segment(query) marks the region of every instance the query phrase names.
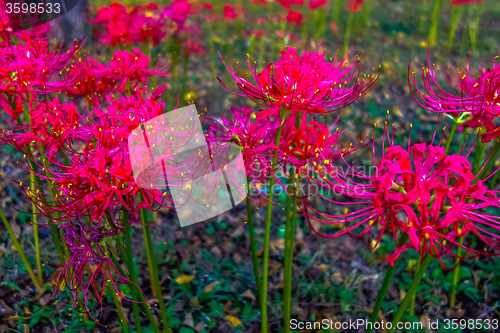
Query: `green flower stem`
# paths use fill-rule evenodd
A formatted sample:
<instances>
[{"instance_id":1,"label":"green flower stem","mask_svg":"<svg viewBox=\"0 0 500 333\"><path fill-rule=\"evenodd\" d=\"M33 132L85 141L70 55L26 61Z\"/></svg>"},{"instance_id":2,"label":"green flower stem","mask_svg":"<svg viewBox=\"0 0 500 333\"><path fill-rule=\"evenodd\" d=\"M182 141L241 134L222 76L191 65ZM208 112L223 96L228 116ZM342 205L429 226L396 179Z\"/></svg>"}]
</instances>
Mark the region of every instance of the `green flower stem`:
<instances>
[{"instance_id":1,"label":"green flower stem","mask_svg":"<svg viewBox=\"0 0 500 333\"><path fill-rule=\"evenodd\" d=\"M7 220L1 209L0 210L0 218L3 222L5 226L8 231L11 238L15 247L21 258L25 267L33 282L35 286L39 292L43 289L42 288L41 284L37 278L34 274L31 266L27 260L21 247L12 229L10 224Z\"/></svg>"},{"instance_id":2,"label":"green flower stem","mask_svg":"<svg viewBox=\"0 0 500 333\"><path fill-rule=\"evenodd\" d=\"M332 18L333 22L339 26L340 15L341 13L343 0L334 0L332 6Z\"/></svg>"},{"instance_id":3,"label":"green flower stem","mask_svg":"<svg viewBox=\"0 0 500 333\"><path fill-rule=\"evenodd\" d=\"M291 275L288 275L288 272L292 270L288 268L290 263L289 256L290 253L289 248L291 245L291 227L290 223L294 223L294 221L291 222L290 212L292 204L292 195L287 195L287 198L285 212L286 219L285 220L285 236L284 259L284 272L283 295L283 324L285 333L290 333L290 325L286 324L289 323L291 318L291 287ZM291 167L287 186L287 191L293 191L294 169L295 168ZM293 250L292 253L293 256Z\"/></svg>"},{"instance_id":4,"label":"green flower stem","mask_svg":"<svg viewBox=\"0 0 500 333\"><path fill-rule=\"evenodd\" d=\"M414 314L415 302L416 298L416 294L414 294L411 299L409 311L410 316L413 316ZM420 268L421 259L421 255L419 253L417 260L415 267L415 268L414 272L418 272L418 271Z\"/></svg>"},{"instance_id":5,"label":"green flower stem","mask_svg":"<svg viewBox=\"0 0 500 333\"><path fill-rule=\"evenodd\" d=\"M36 259L37 271L37 275L40 285L43 285L43 280L41 260L40 250L39 231L37 221L37 209L35 204L32 200L32 216L33 222L32 220L33 227L35 246ZM36 192L36 184L35 175L32 171L30 174L31 187L32 186L34 191Z\"/></svg>"},{"instance_id":6,"label":"green flower stem","mask_svg":"<svg viewBox=\"0 0 500 333\"><path fill-rule=\"evenodd\" d=\"M443 4L443 0L437 0L434 4L433 10L432 17L431 25L428 38L428 42L430 47L436 46L438 29L440 16L439 14Z\"/></svg>"},{"instance_id":7,"label":"green flower stem","mask_svg":"<svg viewBox=\"0 0 500 333\"><path fill-rule=\"evenodd\" d=\"M398 264L401 258L401 254L395 262L393 266L389 267L384 279L382 286L378 294L376 302L371 314L369 320L372 325L366 331L366 333L372 333L373 329L373 325L376 321L384 300L385 296L387 292L394 274ZM407 234L404 234L400 237L399 242L402 246L408 240Z\"/></svg>"},{"instance_id":8,"label":"green flower stem","mask_svg":"<svg viewBox=\"0 0 500 333\"><path fill-rule=\"evenodd\" d=\"M447 50L450 51L453 47L454 40L456 35L456 31L460 22L462 14L462 6L452 6L450 17L450 29L447 46Z\"/></svg>"},{"instance_id":9,"label":"green flower stem","mask_svg":"<svg viewBox=\"0 0 500 333\"><path fill-rule=\"evenodd\" d=\"M150 256L147 261L151 260L151 264L153 271L152 279L156 287L157 297L160 307L161 316L163 324L163 332L168 333L171 331L169 327L167 312L164 302L159 279L157 260L152 241L149 226L149 222L146 216L146 212L143 208L140 213L142 223L144 228L145 234L145 243L147 239L147 247L149 247L149 252ZM141 193L141 197L144 201L144 199Z\"/></svg>"},{"instance_id":10,"label":"green flower stem","mask_svg":"<svg viewBox=\"0 0 500 333\"><path fill-rule=\"evenodd\" d=\"M268 271L269 261L270 237L272 220L273 194L275 182L275 177L271 175L269 186L269 194L267 208L264 249L263 258L263 270L262 293L260 300L261 304L261 333L268 333L267 316ZM285 118L286 108L283 106L280 111L280 125L277 130L275 142L275 146L279 146L282 132L282 127ZM277 164L277 157L275 154L272 161L274 169Z\"/></svg>"},{"instance_id":11,"label":"green flower stem","mask_svg":"<svg viewBox=\"0 0 500 333\"><path fill-rule=\"evenodd\" d=\"M343 54L346 56L349 50L349 46L350 40L351 30L353 15L351 11L349 11L347 15L347 21L345 33L344 38L344 45Z\"/></svg>"},{"instance_id":12,"label":"green flower stem","mask_svg":"<svg viewBox=\"0 0 500 333\"><path fill-rule=\"evenodd\" d=\"M421 265L420 269L416 273L412 282L403 300L393 318L392 323L392 328L387 331L387 333L393 333L401 319L411 299L416 291L419 284L424 275L428 268L433 258L430 254L428 254Z\"/></svg>"},{"instance_id":13,"label":"green flower stem","mask_svg":"<svg viewBox=\"0 0 500 333\"><path fill-rule=\"evenodd\" d=\"M256 249L255 238L255 234L253 220L253 216L251 204L251 199L247 196L246 200L247 208L247 214L249 230L251 252L255 279L256 284L257 296L259 306L260 308L261 288L262 290L261 284L257 254ZM250 182L248 180L248 185Z\"/></svg>"},{"instance_id":14,"label":"green flower stem","mask_svg":"<svg viewBox=\"0 0 500 333\"><path fill-rule=\"evenodd\" d=\"M34 236L36 257L37 273L39 284L43 286L43 275L42 268L40 251L39 232L37 222L37 211L35 203L32 201L33 230ZM41 181L39 177L35 175L37 169L37 165L29 158L29 162L31 169L30 176L30 180L32 189L32 193L36 193L37 184L41 184ZM28 108L28 105L24 102L23 113L26 119L27 124L31 126L31 119ZM32 158L34 154L33 148L31 146L29 149Z\"/></svg>"},{"instance_id":15,"label":"green flower stem","mask_svg":"<svg viewBox=\"0 0 500 333\"><path fill-rule=\"evenodd\" d=\"M182 101L186 100L187 89L187 85L188 79L187 81L189 60L188 46L186 46L183 59L184 60L183 67L182 86L181 95L181 99Z\"/></svg>"},{"instance_id":16,"label":"green flower stem","mask_svg":"<svg viewBox=\"0 0 500 333\"><path fill-rule=\"evenodd\" d=\"M143 222L147 218L143 218L143 213L141 210L141 218L143 221L142 227L143 231L143 235L146 252L148 265L148 268L150 276L153 277L154 275L154 271L152 262L152 255L150 251L149 242L147 236L146 237L148 226ZM157 292L156 285L153 279L151 279L150 284L151 282L152 293L155 298L158 298L158 294Z\"/></svg>"},{"instance_id":17,"label":"green flower stem","mask_svg":"<svg viewBox=\"0 0 500 333\"><path fill-rule=\"evenodd\" d=\"M449 303L449 307L452 308L455 306L456 298L456 286L458 281L458 277L460 265L460 260L458 257L460 257L462 252L462 248L461 246L463 245L464 237L460 237L459 239L459 243L460 245L457 250L457 256L458 256L455 260L455 266L456 266L453 272L453 277L450 295L449 299L450 299Z\"/></svg>"},{"instance_id":18,"label":"green flower stem","mask_svg":"<svg viewBox=\"0 0 500 333\"><path fill-rule=\"evenodd\" d=\"M299 184L300 182L297 171L295 179L297 180L293 185L295 194L293 200L292 209L292 215L288 222L289 231L287 234L287 238L285 241L285 252L284 275L284 328L286 333L290 333L290 325L289 325L291 318L291 301L293 269L293 258L295 246L294 246L296 227L296 218L298 202L297 198L299 194L298 191L300 187ZM293 178L293 172L291 171L291 178ZM289 211L286 216L289 217ZM291 199L291 196L287 197Z\"/></svg>"},{"instance_id":19,"label":"green flower stem","mask_svg":"<svg viewBox=\"0 0 500 333\"><path fill-rule=\"evenodd\" d=\"M126 254L126 265L129 272L129 276L131 281L137 285L138 285L138 281L135 275L134 266L133 266L131 246L130 228L128 211L122 209L122 214L124 225L125 236ZM137 303L133 302L133 307L135 322L136 329L138 333L142 333L142 330L140 322L140 317L139 308ZM131 282L129 286L133 300L136 301L139 299L138 295L143 293L136 291L135 285L134 287ZM127 276L121 272L121 266L115 262L115 265L123 276ZM151 325L156 325L156 321L150 319ZM154 332L159 333L158 327ZM125 251L121 248L123 254L125 255Z\"/></svg>"},{"instance_id":20,"label":"green flower stem","mask_svg":"<svg viewBox=\"0 0 500 333\"><path fill-rule=\"evenodd\" d=\"M445 149L445 154L449 153L448 152L454 136L459 124L458 123L458 119L456 118L454 118L454 122L451 129L450 133L446 142Z\"/></svg>"}]
</instances>

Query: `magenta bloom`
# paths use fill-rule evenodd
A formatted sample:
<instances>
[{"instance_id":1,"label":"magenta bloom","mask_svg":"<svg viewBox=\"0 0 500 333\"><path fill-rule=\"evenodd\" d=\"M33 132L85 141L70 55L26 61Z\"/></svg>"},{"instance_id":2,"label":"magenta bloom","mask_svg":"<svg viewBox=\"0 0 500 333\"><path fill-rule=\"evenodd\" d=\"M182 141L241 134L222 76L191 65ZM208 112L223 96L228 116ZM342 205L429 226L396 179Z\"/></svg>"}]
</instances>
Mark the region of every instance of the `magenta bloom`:
<instances>
[{"instance_id":1,"label":"magenta bloom","mask_svg":"<svg viewBox=\"0 0 500 333\"><path fill-rule=\"evenodd\" d=\"M285 107L293 112L302 111L308 113L315 113L334 112L352 103L369 91L379 76L369 76L365 78L360 78L360 69L356 62L348 63L347 56L340 61L336 58L331 62L325 62L324 57L317 52L305 52L300 56L296 55L298 50L288 47L281 53L281 57L278 62L269 64L264 70L256 73L248 60L249 69L256 83L252 84L244 78L237 77L234 70L230 70L226 63L226 67L235 80L240 91L235 91L225 87L237 95L248 97L258 104L267 106L269 110L265 114L278 114L281 107Z\"/></svg>"},{"instance_id":2,"label":"magenta bloom","mask_svg":"<svg viewBox=\"0 0 500 333\"><path fill-rule=\"evenodd\" d=\"M303 5L304 3L304 1L302 0L277 0L282 6L289 9L292 5Z\"/></svg>"},{"instance_id":3,"label":"magenta bloom","mask_svg":"<svg viewBox=\"0 0 500 333\"><path fill-rule=\"evenodd\" d=\"M326 6L326 0L310 0L309 3L309 7L311 10L315 10L315 9L323 7L325 4Z\"/></svg>"},{"instance_id":4,"label":"magenta bloom","mask_svg":"<svg viewBox=\"0 0 500 333\"><path fill-rule=\"evenodd\" d=\"M126 7L114 1L109 7L105 7L99 8L96 19L91 23L98 24L95 28L95 34L102 44L114 46L118 44L139 43L146 43L150 42L154 45L158 45L165 37L167 33L165 27L166 23L156 4L150 4L146 6L137 6L132 8Z\"/></svg>"},{"instance_id":5,"label":"magenta bloom","mask_svg":"<svg viewBox=\"0 0 500 333\"><path fill-rule=\"evenodd\" d=\"M303 20L302 16L302 13L297 11L290 10L287 15L286 18L287 21L291 23L293 23L299 27Z\"/></svg>"},{"instance_id":6,"label":"magenta bloom","mask_svg":"<svg viewBox=\"0 0 500 333\"><path fill-rule=\"evenodd\" d=\"M477 175L472 174L471 167L467 158L459 155L444 155L444 147L422 144L412 144L408 149L390 144L374 168L374 172L360 172L346 164L348 169L332 166L326 168L327 179L321 185L346 197L348 201L338 201L322 197L329 202L346 206L342 215L331 215L319 212L303 201L307 211L314 212L315 217L309 215L309 219L327 223L336 223L344 225L344 230L334 235L324 235L313 229L320 236L329 238L347 234L356 238L366 235L372 246L377 247L386 231L393 235L397 250L387 259L392 265L403 251L413 248L423 256L427 254L439 259L445 269L442 256L447 254L457 257L452 251L457 245L465 250L460 258L469 259L479 255L492 255L481 249L475 249L468 243L460 244L457 238L473 235L493 249L500 249L500 218L484 213L483 209L489 207L498 207L498 200L494 192L488 190ZM403 244L397 243L398 234L406 234L410 242ZM378 224L381 232L376 232L373 224ZM373 236L375 241L371 242Z\"/></svg>"},{"instance_id":7,"label":"magenta bloom","mask_svg":"<svg viewBox=\"0 0 500 333\"><path fill-rule=\"evenodd\" d=\"M449 82L460 82L452 85L455 89L460 92L459 96L447 92L438 85L436 81L434 69L428 64L429 69L422 67L422 76L425 89L424 91L418 89L415 79L415 74L409 66L409 80L411 92L417 103L425 109L432 112L445 113L449 113L458 120L462 127L468 127L475 128L483 126L488 130L482 134L481 141L488 142L500 137L500 130L497 119L500 114L500 108L499 104L500 100L500 65L496 65L496 59L492 68L480 69L477 78L471 78L469 71L469 64L465 73L460 72L460 78L450 78ZM420 101L419 97L423 101L423 105ZM432 88L436 87L437 91Z\"/></svg>"}]
</instances>

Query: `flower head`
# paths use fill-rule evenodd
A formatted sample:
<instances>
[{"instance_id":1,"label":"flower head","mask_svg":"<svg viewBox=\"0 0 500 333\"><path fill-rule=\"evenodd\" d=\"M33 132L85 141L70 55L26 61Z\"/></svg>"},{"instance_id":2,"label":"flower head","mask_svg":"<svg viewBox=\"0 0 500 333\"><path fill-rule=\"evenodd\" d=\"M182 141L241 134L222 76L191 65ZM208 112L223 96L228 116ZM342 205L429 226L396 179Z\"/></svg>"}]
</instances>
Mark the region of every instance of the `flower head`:
<instances>
[{"instance_id":1,"label":"flower head","mask_svg":"<svg viewBox=\"0 0 500 333\"><path fill-rule=\"evenodd\" d=\"M370 90L379 76L370 76L360 79L360 69L355 70L357 63L348 63L347 56L340 61L336 58L330 62L325 62L324 57L317 52L305 52L300 56L296 54L298 50L288 47L281 53L281 57L278 62L270 64L260 72L256 73L248 61L250 71L256 83L252 84L248 80L239 77L224 63L229 72L235 80L240 91L229 90L241 96L247 96L255 102L268 107L268 113L278 113L281 107L285 107L293 112L302 111L308 113L320 113L336 111L352 103Z\"/></svg>"}]
</instances>

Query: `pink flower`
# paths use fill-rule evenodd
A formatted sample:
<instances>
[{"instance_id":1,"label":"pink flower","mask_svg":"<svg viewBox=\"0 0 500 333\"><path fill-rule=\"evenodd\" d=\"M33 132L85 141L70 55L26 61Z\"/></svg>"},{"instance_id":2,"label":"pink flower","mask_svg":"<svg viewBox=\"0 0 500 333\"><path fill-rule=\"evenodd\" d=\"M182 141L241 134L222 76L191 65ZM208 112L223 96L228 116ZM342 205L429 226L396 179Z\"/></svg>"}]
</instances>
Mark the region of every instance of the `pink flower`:
<instances>
[{"instance_id":1,"label":"pink flower","mask_svg":"<svg viewBox=\"0 0 500 333\"><path fill-rule=\"evenodd\" d=\"M348 63L347 56L340 61L336 58L330 62L325 62L324 57L317 52L304 52L301 56L297 55L297 50L287 46L286 50L281 51L281 56L278 62L272 63L256 74L248 59L250 71L256 83L252 84L245 79L237 77L234 71L230 70L226 63L226 67L237 83L239 91L229 90L241 96L247 96L258 104L267 106L266 114L278 114L280 108L284 106L293 112L302 111L309 113L315 113L334 112L352 103L371 89L378 76L369 76L362 79L358 76L360 69L355 70L357 63Z\"/></svg>"},{"instance_id":2,"label":"pink flower","mask_svg":"<svg viewBox=\"0 0 500 333\"><path fill-rule=\"evenodd\" d=\"M167 76L166 68L165 64L161 64L154 69L148 69L149 65L149 56L144 56L139 49L134 48L132 53L125 51L116 51L109 65L111 74L117 81L121 80L122 81L118 89L122 92L125 88L126 85L130 80L132 88L136 87L138 83L142 82L145 83L147 78L153 76Z\"/></svg>"},{"instance_id":3,"label":"pink flower","mask_svg":"<svg viewBox=\"0 0 500 333\"><path fill-rule=\"evenodd\" d=\"M277 0L283 7L287 8L291 8L292 5L303 5L303 0Z\"/></svg>"},{"instance_id":4,"label":"pink flower","mask_svg":"<svg viewBox=\"0 0 500 333\"><path fill-rule=\"evenodd\" d=\"M309 3L309 8L312 10L314 10L323 6L326 4L326 0L310 0Z\"/></svg>"},{"instance_id":5,"label":"pink flower","mask_svg":"<svg viewBox=\"0 0 500 333\"><path fill-rule=\"evenodd\" d=\"M500 137L500 130L496 122L498 116L500 116L500 65L496 65L496 60L491 68L483 69L479 69L480 75L471 79L469 72L469 63L466 72L460 72L460 77L449 79L455 89L460 91L460 95L450 94L440 87L437 83L434 69L430 67L428 59L428 68L422 67L422 75L425 91L419 90L415 80L415 74L410 67L408 73L411 92L417 103L425 109L429 111L441 113L449 113L458 120L462 127L468 127L475 128L483 126L488 130L481 137L481 142L487 142ZM433 87L437 87L437 91L434 91ZM423 101L423 105L419 100L419 97ZM458 85L452 83L458 81Z\"/></svg>"},{"instance_id":6,"label":"pink flower","mask_svg":"<svg viewBox=\"0 0 500 333\"><path fill-rule=\"evenodd\" d=\"M298 26L301 24L302 20L302 14L303 13L291 10L288 12L288 16L287 14L286 19L288 22L296 24Z\"/></svg>"},{"instance_id":7,"label":"pink flower","mask_svg":"<svg viewBox=\"0 0 500 333\"><path fill-rule=\"evenodd\" d=\"M348 0L347 9L349 11L353 11L357 12L361 10L361 5L363 4L364 0Z\"/></svg>"},{"instance_id":8,"label":"pink flower","mask_svg":"<svg viewBox=\"0 0 500 333\"><path fill-rule=\"evenodd\" d=\"M458 238L471 234L494 249L500 249L500 218L484 214L483 208L499 206L495 193L487 190L486 186L472 173L470 164L466 157L458 155L445 155L442 147L438 145L414 144L407 149L394 145L389 139L389 148L382 147L383 156L376 165L374 174L358 171L346 164L347 170L333 166L325 168L326 178L323 185L348 199L340 201L324 198L331 203L342 204L346 207L343 214L333 215L318 212L304 200L305 210L314 212L318 217L308 215L310 219L326 223L337 223L345 226L343 231L333 235L323 235L316 231L322 237L335 237L346 234L356 238L366 235L371 246L377 247L386 231L393 235L397 249L387 260L392 264L403 251L413 248L423 256L427 254L439 259L444 268L443 255L458 256L451 250L460 245L465 251L461 259L468 259L481 254L490 255L481 249L472 248L469 244L459 245ZM410 242L403 244L398 244L397 234L406 234ZM379 224L380 232L371 227L375 223ZM386 126L384 132L389 138L389 131ZM350 213L348 207L354 208ZM373 236L375 241L370 242Z\"/></svg>"}]
</instances>

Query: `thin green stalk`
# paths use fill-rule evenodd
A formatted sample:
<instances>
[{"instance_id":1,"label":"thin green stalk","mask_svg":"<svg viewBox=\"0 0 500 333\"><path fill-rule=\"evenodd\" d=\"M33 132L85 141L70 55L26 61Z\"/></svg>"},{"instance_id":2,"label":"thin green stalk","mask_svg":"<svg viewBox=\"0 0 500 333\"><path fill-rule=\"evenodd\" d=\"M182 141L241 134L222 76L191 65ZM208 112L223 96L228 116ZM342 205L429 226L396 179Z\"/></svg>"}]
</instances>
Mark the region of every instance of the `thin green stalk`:
<instances>
[{"instance_id":1,"label":"thin green stalk","mask_svg":"<svg viewBox=\"0 0 500 333\"><path fill-rule=\"evenodd\" d=\"M187 88L187 80L188 70L189 58L188 47L186 46L184 57L183 72L182 83L181 98L185 100L186 100Z\"/></svg>"},{"instance_id":2,"label":"thin green stalk","mask_svg":"<svg viewBox=\"0 0 500 333\"><path fill-rule=\"evenodd\" d=\"M438 26L439 26L440 12L441 9L443 4L443 0L436 0L433 9L431 25L428 38L428 42L430 47L436 46L437 42Z\"/></svg>"},{"instance_id":3,"label":"thin green stalk","mask_svg":"<svg viewBox=\"0 0 500 333\"><path fill-rule=\"evenodd\" d=\"M386 333L393 333L396 328L408 305L408 304L416 291L419 284L424 275L428 268L433 258L430 254L428 254L421 265L420 269L416 273L412 282L403 300L393 318L392 323L392 327Z\"/></svg>"},{"instance_id":4,"label":"thin green stalk","mask_svg":"<svg viewBox=\"0 0 500 333\"><path fill-rule=\"evenodd\" d=\"M411 299L409 311L410 316L413 316L414 314L415 303L416 299L416 295L414 294ZM418 272L419 268L420 269L421 260L421 256L419 253L415 267L415 271L413 272Z\"/></svg>"},{"instance_id":5,"label":"thin green stalk","mask_svg":"<svg viewBox=\"0 0 500 333\"><path fill-rule=\"evenodd\" d=\"M456 287L458 280L458 276L460 265L460 257L462 252L462 248L461 246L463 245L464 237L459 237L459 242L460 246L458 247L457 254L457 258L455 258L455 266L456 266L453 272L453 278L452 285L450 293L450 301L449 305L450 309L455 307L456 297Z\"/></svg>"},{"instance_id":6,"label":"thin green stalk","mask_svg":"<svg viewBox=\"0 0 500 333\"><path fill-rule=\"evenodd\" d=\"M0 218L3 222L5 226L8 231L11 238L15 247L21 258L25 267L33 282L35 286L39 292L43 289L42 288L41 284L37 278L34 274L31 266L27 260L21 247L13 231L2 210L0 208Z\"/></svg>"},{"instance_id":7,"label":"thin green stalk","mask_svg":"<svg viewBox=\"0 0 500 333\"><path fill-rule=\"evenodd\" d=\"M339 25L340 16L342 8L342 0L334 0L332 6L332 19L338 27L340 24Z\"/></svg>"},{"instance_id":8,"label":"thin green stalk","mask_svg":"<svg viewBox=\"0 0 500 333\"><path fill-rule=\"evenodd\" d=\"M37 221L37 211L36 206L33 200L32 201L33 230L34 236L36 257L37 273L39 284L43 286L43 275L42 268L40 251L39 232ZM29 159L31 169L30 174L30 180L32 189L32 193L36 193L37 184L42 183L39 177L35 175L37 168L36 163ZM24 103L23 112L26 119L27 124L31 126L31 118L29 112L28 107L26 103ZM32 147L29 147L30 154L34 159L34 152Z\"/></svg>"},{"instance_id":9,"label":"thin green stalk","mask_svg":"<svg viewBox=\"0 0 500 333\"><path fill-rule=\"evenodd\" d=\"M285 212L286 219L285 220L285 237L284 260L284 270L283 293L283 324L285 333L290 333L290 326L286 323L290 323L291 315L291 293L287 292L292 288L288 288L291 284L291 276L288 275L290 262L289 257L290 252L289 247L292 246L291 241L291 227L290 223L294 223L291 219L290 212L292 204L292 195L287 195L287 199L286 203ZM294 178L294 169L292 166L290 169L287 187L287 191L294 192L293 182ZM292 253L293 256L293 250Z\"/></svg>"},{"instance_id":10,"label":"thin green stalk","mask_svg":"<svg viewBox=\"0 0 500 333\"><path fill-rule=\"evenodd\" d=\"M158 268L156 255L154 249L150 233L149 222L146 216L146 212L143 208L140 213L145 232L145 242L147 239L147 245L149 248L150 258L153 271L152 278L156 287L157 297L160 307L161 316L163 324L163 332L169 333L170 331L167 314L167 310L166 310L160 285Z\"/></svg>"},{"instance_id":11,"label":"thin green stalk","mask_svg":"<svg viewBox=\"0 0 500 333\"><path fill-rule=\"evenodd\" d=\"M127 266L129 273L130 280L138 286L138 282L135 273L133 265L132 256L131 245L130 228L128 211L122 209L122 215L124 223L125 239L127 262ZM142 330L140 322L140 315L139 308L137 303L133 302L133 307L135 322L136 329L138 333L142 333ZM130 287L131 292L133 300L138 300L138 294L142 294L136 291L135 287ZM150 320L152 325L157 323L153 322L155 321ZM116 267L120 269L120 266L115 264ZM154 332L159 333L159 329ZM125 276L127 275L121 274Z\"/></svg>"},{"instance_id":12,"label":"thin green stalk","mask_svg":"<svg viewBox=\"0 0 500 333\"><path fill-rule=\"evenodd\" d=\"M351 33L352 19L353 15L352 11L350 11L348 12L346 28L344 38L344 44L343 55L347 55L347 54L349 50L350 37Z\"/></svg>"},{"instance_id":13,"label":"thin green stalk","mask_svg":"<svg viewBox=\"0 0 500 333\"><path fill-rule=\"evenodd\" d=\"M32 221L34 236L36 257L37 273L38 280L41 286L43 284L43 280L41 260L40 250L39 231L37 221L37 209L33 200L32 203L32 217L33 221ZM36 192L36 184L34 170L30 175L31 186L33 187L34 192Z\"/></svg>"},{"instance_id":14,"label":"thin green stalk","mask_svg":"<svg viewBox=\"0 0 500 333\"><path fill-rule=\"evenodd\" d=\"M250 244L252 259L253 264L254 274L256 285L258 303L260 308L261 288L262 290L261 284L258 261L255 242L255 234L253 220L253 216L251 204L251 199L247 196L246 200L247 208L247 215L249 228ZM248 180L248 185L250 182Z\"/></svg>"},{"instance_id":15,"label":"thin green stalk","mask_svg":"<svg viewBox=\"0 0 500 333\"><path fill-rule=\"evenodd\" d=\"M272 220L273 194L275 182L274 175L271 175L269 186L269 195L268 199L266 220L265 237L263 260L263 279L262 284L261 307L261 333L268 333L267 316L268 271L269 262L270 236ZM282 125L284 121L286 110L287 109L283 106L280 111L280 126L278 127L275 141L275 145L279 147L282 131ZM273 168L277 165L277 155L274 155L272 160Z\"/></svg>"},{"instance_id":16,"label":"thin green stalk","mask_svg":"<svg viewBox=\"0 0 500 333\"><path fill-rule=\"evenodd\" d=\"M377 299L369 319L371 325L367 328L366 333L372 333L374 325L377 319L385 297L398 264L401 258L401 254L394 263L394 265L389 267L386 274L381 288L378 294ZM399 239L399 243L402 244L406 243L407 239L407 234L403 234Z\"/></svg>"},{"instance_id":17,"label":"thin green stalk","mask_svg":"<svg viewBox=\"0 0 500 333\"><path fill-rule=\"evenodd\" d=\"M290 325L289 325L291 318L291 301L293 269L293 258L295 246L296 218L298 202L298 194L300 180L298 176L298 170L295 178L296 182L293 185L294 191L294 195L292 207L292 214L288 225L289 229L288 238L286 239L285 254L284 277L284 325L286 333L290 333ZM293 179L293 174L291 171L291 176Z\"/></svg>"},{"instance_id":18,"label":"thin green stalk","mask_svg":"<svg viewBox=\"0 0 500 333\"><path fill-rule=\"evenodd\" d=\"M143 223L142 225L144 242L146 251L148 266L149 273L152 278L154 274L154 270L152 265L152 261L150 249L148 240L146 236L146 230L148 227ZM158 294L157 292L156 285L152 279L151 280L150 282L152 290L152 293L155 298L158 298ZM142 217L142 211L141 213L141 219Z\"/></svg>"},{"instance_id":19,"label":"thin green stalk","mask_svg":"<svg viewBox=\"0 0 500 333\"><path fill-rule=\"evenodd\" d=\"M471 46L472 52L475 52L476 48L476 40L477 34L479 30L479 25L482 13L482 5L481 3L472 7L474 8L476 12L474 16L474 18L469 24L469 34L471 42Z\"/></svg>"},{"instance_id":20,"label":"thin green stalk","mask_svg":"<svg viewBox=\"0 0 500 333\"><path fill-rule=\"evenodd\" d=\"M447 46L447 50L450 51L453 47L454 40L456 35L456 31L462 15L462 7L460 6L454 5L456 6L452 6L450 17L450 29Z\"/></svg>"},{"instance_id":21,"label":"thin green stalk","mask_svg":"<svg viewBox=\"0 0 500 333\"><path fill-rule=\"evenodd\" d=\"M453 140L454 135L459 124L458 123L458 119L454 118L454 122L453 124L449 135L445 146L445 154L447 154L449 150L451 144Z\"/></svg>"}]
</instances>

